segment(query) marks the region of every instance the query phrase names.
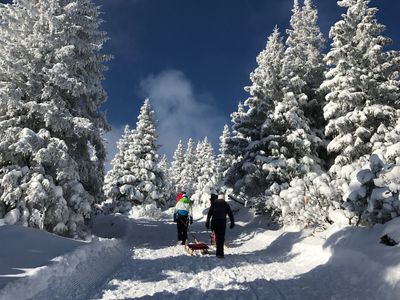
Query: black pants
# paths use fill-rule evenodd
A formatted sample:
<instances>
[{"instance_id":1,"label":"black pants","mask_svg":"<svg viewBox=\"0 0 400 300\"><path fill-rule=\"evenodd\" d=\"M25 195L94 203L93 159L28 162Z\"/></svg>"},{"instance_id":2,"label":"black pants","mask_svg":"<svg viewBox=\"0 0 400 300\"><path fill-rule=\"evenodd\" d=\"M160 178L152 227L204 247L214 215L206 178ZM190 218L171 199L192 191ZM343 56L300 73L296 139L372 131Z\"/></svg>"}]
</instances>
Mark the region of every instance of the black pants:
<instances>
[{"instance_id":1,"label":"black pants","mask_svg":"<svg viewBox=\"0 0 400 300\"><path fill-rule=\"evenodd\" d=\"M178 237L178 241L182 241L182 244L185 244L186 240L187 240L188 216L182 216L178 215L177 220L177 227Z\"/></svg>"},{"instance_id":2,"label":"black pants","mask_svg":"<svg viewBox=\"0 0 400 300\"><path fill-rule=\"evenodd\" d=\"M225 240L226 224L226 219L212 219L212 228L215 232L216 238L216 255L219 256L224 256L224 244Z\"/></svg>"}]
</instances>

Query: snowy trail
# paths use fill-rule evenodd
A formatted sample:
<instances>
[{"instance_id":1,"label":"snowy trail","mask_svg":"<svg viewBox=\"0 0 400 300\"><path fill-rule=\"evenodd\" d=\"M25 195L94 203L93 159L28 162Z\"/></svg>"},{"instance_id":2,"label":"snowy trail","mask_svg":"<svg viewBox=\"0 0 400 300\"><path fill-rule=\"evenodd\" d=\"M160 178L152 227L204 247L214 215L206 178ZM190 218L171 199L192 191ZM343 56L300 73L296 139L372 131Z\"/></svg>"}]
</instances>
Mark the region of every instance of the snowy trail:
<instances>
[{"instance_id":1,"label":"snowy trail","mask_svg":"<svg viewBox=\"0 0 400 300\"><path fill-rule=\"evenodd\" d=\"M235 239L226 250L226 258L222 260L216 258L213 254L208 256L196 256L190 257L185 255L181 245L176 245L175 236L175 224L166 220L156 221L133 221L136 234L132 233L137 244L132 250L132 254L129 260L122 264L120 269L110 276L109 280L98 292L93 295L92 299L165 299L174 299L190 297L190 299L217 299L225 298L234 299L295 299L284 293L277 284L277 280L292 278L326 262L329 258L327 253L314 254L315 259L306 261L292 261L290 254L284 252L282 256L277 255L281 252L277 245L269 255L263 255L265 251L280 234L271 232L269 238L262 234L250 234L254 228L249 228ZM208 241L210 235L205 231L203 222L197 222L190 228L200 240ZM236 227L232 232L228 232L227 238L237 235L242 229ZM310 254L317 249L310 247L305 255ZM288 247L286 240L282 246Z\"/></svg>"},{"instance_id":2,"label":"snowy trail","mask_svg":"<svg viewBox=\"0 0 400 300\"><path fill-rule=\"evenodd\" d=\"M231 231L227 229L227 238L230 242L225 259L221 260L214 256L215 250L208 256L186 256L181 245L176 245L175 234L175 224L168 220L152 221L143 220L139 221L132 220L134 232L131 237L136 241L130 257L115 273L110 275L106 283L89 298L103 300L116 299L279 299L397 299L399 287L390 286L381 280L371 277L371 271L378 277L383 276L379 266L372 262L367 263L367 258L358 251L340 250L333 250L323 246L325 239L311 236L306 232L267 231L252 224L236 227ZM191 229L198 239L208 242L210 234L205 230L203 221L194 223ZM345 236L336 238L338 241L347 240Z\"/></svg>"},{"instance_id":3,"label":"snowy trail","mask_svg":"<svg viewBox=\"0 0 400 300\"><path fill-rule=\"evenodd\" d=\"M267 295L273 299L279 299L279 294L272 288L263 289L262 294L249 278L243 277L243 261L238 254L232 254L226 260L222 261L212 256L197 256L189 257L184 254L182 246L176 244L174 240L175 234L175 224L164 221L162 225L153 224L148 226L153 229L153 234L147 233L147 238L155 240L147 244L153 246L152 250L145 247L134 247L131 259L111 277L109 282L104 286L104 290L93 297L97 299L117 299L154 297L166 299L190 296L191 299L203 298L206 291L208 299L221 299L221 291L232 297L233 293L237 298L262 299ZM208 234L200 228L202 224L196 224L193 228L197 237L203 240L208 240ZM167 247L157 247L159 239L163 239L165 243L170 243ZM253 273L254 270L252 266L248 273Z\"/></svg>"},{"instance_id":4,"label":"snowy trail","mask_svg":"<svg viewBox=\"0 0 400 300\"><path fill-rule=\"evenodd\" d=\"M153 220L110 216L102 218L97 227L102 236L119 238L103 239L84 245L58 259L54 264L38 269L36 274L15 281L0 290L0 299L94 299L99 300L122 299L273 299L281 300L302 299L312 300L317 299L374 299L395 300L400 293L400 258L399 247L385 247L377 242L383 228L378 226L372 229L340 228L325 232L319 236L312 236L308 231L266 230L264 225L240 212L236 219L237 226L232 230L226 230L229 247L225 249L226 258L221 260L215 257L215 249L211 249L211 255L186 256L182 246L176 244L176 225L168 218ZM199 240L208 242L211 234L204 228L204 221L199 218L190 228Z\"/></svg>"}]
</instances>

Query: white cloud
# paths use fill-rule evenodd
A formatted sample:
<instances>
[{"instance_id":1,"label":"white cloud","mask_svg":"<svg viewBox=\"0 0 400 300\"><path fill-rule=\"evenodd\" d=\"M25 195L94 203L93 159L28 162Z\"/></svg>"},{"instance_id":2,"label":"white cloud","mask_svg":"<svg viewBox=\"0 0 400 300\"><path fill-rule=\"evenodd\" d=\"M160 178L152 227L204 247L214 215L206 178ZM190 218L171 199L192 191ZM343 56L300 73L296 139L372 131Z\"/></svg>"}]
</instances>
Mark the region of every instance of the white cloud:
<instances>
[{"instance_id":1,"label":"white cloud","mask_svg":"<svg viewBox=\"0 0 400 300\"><path fill-rule=\"evenodd\" d=\"M196 94L191 83L187 78L183 72L176 70L168 70L156 75L150 75L140 83L144 95L150 99L158 121L159 144L162 145L161 152L165 153L171 158L180 138L186 142L190 137L196 140L203 139L206 135L213 143L215 149L218 145L218 138L222 131L223 127L227 120L224 117L212 104L213 100L211 96Z\"/></svg>"}]
</instances>

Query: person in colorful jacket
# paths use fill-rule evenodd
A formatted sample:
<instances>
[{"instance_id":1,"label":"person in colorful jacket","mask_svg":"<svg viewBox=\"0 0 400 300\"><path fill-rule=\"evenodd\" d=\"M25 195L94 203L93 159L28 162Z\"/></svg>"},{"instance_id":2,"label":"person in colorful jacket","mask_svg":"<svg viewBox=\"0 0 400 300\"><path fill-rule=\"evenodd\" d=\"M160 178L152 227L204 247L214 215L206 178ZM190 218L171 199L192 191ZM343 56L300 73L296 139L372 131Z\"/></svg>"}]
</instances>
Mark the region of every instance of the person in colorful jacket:
<instances>
[{"instance_id":1,"label":"person in colorful jacket","mask_svg":"<svg viewBox=\"0 0 400 300\"><path fill-rule=\"evenodd\" d=\"M187 231L189 224L193 224L192 208L192 204L188 196L184 193L181 199L176 203L174 211L174 222L176 222L177 223L178 241L181 241L182 246L186 243L187 237Z\"/></svg>"},{"instance_id":2,"label":"person in colorful jacket","mask_svg":"<svg viewBox=\"0 0 400 300\"><path fill-rule=\"evenodd\" d=\"M183 197L184 194L185 196L185 192L183 191L181 191L178 195L176 199L176 203L177 202Z\"/></svg>"}]
</instances>

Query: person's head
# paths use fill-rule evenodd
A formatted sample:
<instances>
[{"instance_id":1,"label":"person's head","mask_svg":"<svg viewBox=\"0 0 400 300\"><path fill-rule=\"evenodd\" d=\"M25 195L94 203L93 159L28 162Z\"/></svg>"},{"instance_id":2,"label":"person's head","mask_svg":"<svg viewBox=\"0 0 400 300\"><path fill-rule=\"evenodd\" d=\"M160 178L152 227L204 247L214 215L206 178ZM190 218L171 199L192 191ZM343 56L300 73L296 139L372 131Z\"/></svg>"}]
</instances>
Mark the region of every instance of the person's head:
<instances>
[{"instance_id":1,"label":"person's head","mask_svg":"<svg viewBox=\"0 0 400 300\"><path fill-rule=\"evenodd\" d=\"M219 193L218 195L218 199L222 199L225 200L225 194L223 193Z\"/></svg>"},{"instance_id":2,"label":"person's head","mask_svg":"<svg viewBox=\"0 0 400 300\"><path fill-rule=\"evenodd\" d=\"M210 197L210 202L213 203L218 197L218 195L216 194L211 194Z\"/></svg>"}]
</instances>

